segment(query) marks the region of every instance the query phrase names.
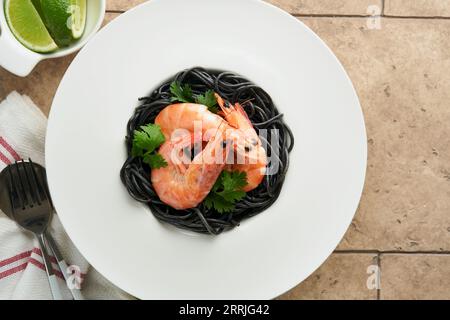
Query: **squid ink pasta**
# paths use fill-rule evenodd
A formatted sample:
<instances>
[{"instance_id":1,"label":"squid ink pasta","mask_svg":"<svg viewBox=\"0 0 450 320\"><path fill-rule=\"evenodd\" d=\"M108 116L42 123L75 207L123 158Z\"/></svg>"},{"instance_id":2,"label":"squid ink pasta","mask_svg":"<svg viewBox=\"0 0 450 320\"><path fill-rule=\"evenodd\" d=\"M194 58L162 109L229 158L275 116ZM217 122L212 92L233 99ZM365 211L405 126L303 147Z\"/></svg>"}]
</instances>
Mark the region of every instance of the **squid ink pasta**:
<instances>
[{"instance_id":1,"label":"squid ink pasta","mask_svg":"<svg viewBox=\"0 0 450 320\"><path fill-rule=\"evenodd\" d=\"M127 125L126 146L128 156L120 172L121 179L128 192L134 199L147 205L158 220L183 229L199 233L217 235L238 226L241 221L259 214L271 206L279 197L289 166L289 155L294 146L294 136L267 92L247 79L235 73L206 69L197 67L182 71L153 90L150 95L139 99L141 103L135 110ZM278 168L275 172L265 175L261 183L254 189L246 193L245 197L236 203L234 209L230 212L220 213L213 208L208 208L204 202L193 208L181 210L177 210L161 201L154 189L150 178L152 169L139 157L132 157L133 133L142 126L155 122L157 115L166 107L174 103L171 99L172 96L170 86L175 81L183 85L188 84L192 90L193 94L202 94L208 90L212 90L230 103L241 103L257 133L264 129L263 146L270 162L277 161ZM273 137L277 141L276 145L272 145Z\"/></svg>"}]
</instances>

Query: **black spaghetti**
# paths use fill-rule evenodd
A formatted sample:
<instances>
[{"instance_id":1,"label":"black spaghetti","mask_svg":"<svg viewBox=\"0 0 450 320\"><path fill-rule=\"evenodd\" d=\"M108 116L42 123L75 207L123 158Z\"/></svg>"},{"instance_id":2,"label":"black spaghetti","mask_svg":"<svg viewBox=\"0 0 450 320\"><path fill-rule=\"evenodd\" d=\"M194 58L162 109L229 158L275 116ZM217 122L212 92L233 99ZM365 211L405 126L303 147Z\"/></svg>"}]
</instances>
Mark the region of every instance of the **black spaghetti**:
<instances>
[{"instance_id":1,"label":"black spaghetti","mask_svg":"<svg viewBox=\"0 0 450 320\"><path fill-rule=\"evenodd\" d=\"M126 142L128 157L123 166L120 173L121 179L130 194L135 200L147 204L156 218L164 222L180 228L200 233L219 234L236 226L244 219L257 215L272 205L280 195L289 164L289 155L294 145L294 138L292 133L270 97L264 90L243 77L233 73L208 70L199 67L182 71L158 87L147 97L139 98L142 104L137 107L127 126ZM176 210L161 201L153 188L151 181L151 168L138 157L133 157L131 151L134 131L147 124L154 123L156 117L162 109L173 103L171 99L170 85L174 81L183 84L189 84L194 94L201 94L208 90L212 90L233 104L237 102L242 104L257 132L266 128L264 145L268 158L271 162L277 161L278 169L274 173L266 175L260 185L255 189L247 193L244 199L236 203L235 208L232 212L220 213L213 209L209 209L202 203L195 208L183 210ZM272 139L276 137L277 145L273 145Z\"/></svg>"}]
</instances>

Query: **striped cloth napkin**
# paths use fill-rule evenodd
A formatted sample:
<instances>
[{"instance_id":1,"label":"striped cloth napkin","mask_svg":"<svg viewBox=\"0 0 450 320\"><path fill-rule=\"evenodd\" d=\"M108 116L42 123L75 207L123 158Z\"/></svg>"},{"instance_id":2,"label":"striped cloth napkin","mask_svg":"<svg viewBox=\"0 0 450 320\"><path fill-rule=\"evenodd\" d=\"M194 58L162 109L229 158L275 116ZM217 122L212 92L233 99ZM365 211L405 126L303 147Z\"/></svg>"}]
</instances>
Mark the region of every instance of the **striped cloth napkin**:
<instances>
[{"instance_id":1,"label":"striped cloth napkin","mask_svg":"<svg viewBox=\"0 0 450 320\"><path fill-rule=\"evenodd\" d=\"M0 210L0 299L52 299L51 293L38 243L33 235L21 229ZM13 92L0 104L0 171L8 164L21 158L31 158L34 162L44 165L44 145L47 120L43 113L36 107L29 97ZM86 299L128 299L133 298L111 284L94 269L88 263L77 250L65 232L57 216L55 214L50 229L66 261L73 271L72 284L79 284L81 288L81 294ZM64 297L70 300L71 296L61 273L57 271L60 287ZM56 260L52 258L54 269L57 270Z\"/></svg>"}]
</instances>

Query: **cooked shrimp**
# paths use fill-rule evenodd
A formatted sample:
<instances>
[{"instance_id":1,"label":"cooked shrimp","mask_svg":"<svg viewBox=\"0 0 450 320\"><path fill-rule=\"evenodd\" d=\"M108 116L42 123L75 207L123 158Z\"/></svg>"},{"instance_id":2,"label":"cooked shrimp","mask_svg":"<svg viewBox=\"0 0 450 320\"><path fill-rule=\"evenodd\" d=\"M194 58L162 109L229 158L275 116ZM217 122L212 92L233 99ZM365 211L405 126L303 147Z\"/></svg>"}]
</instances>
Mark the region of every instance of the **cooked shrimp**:
<instances>
[{"instance_id":1,"label":"cooked shrimp","mask_svg":"<svg viewBox=\"0 0 450 320\"><path fill-rule=\"evenodd\" d=\"M193 158L192 162L190 155L186 155L185 150L190 150L193 145L199 142L202 138L193 134L188 132L179 136L175 139L168 140L160 147L159 152L169 165L159 169L153 169L151 173L151 179L153 186L161 201L178 210L186 209L195 207L204 200L212 188L218 177L224 168L230 145L223 140L224 134L225 126L219 126L216 130L216 134L212 136L202 151ZM208 157L220 158L222 161L203 161Z\"/></svg>"},{"instance_id":2,"label":"cooked shrimp","mask_svg":"<svg viewBox=\"0 0 450 320\"><path fill-rule=\"evenodd\" d=\"M235 146L237 159L234 164L230 165L230 170L244 171L247 175L247 185L243 190L247 192L256 188L262 181L266 172L267 162L266 152L262 145L261 141L247 114L241 105L237 102L234 106L224 100L217 94L215 94L216 98L221 109L228 124L232 127L239 130L239 140L233 139L237 146Z\"/></svg>"},{"instance_id":3,"label":"cooked shrimp","mask_svg":"<svg viewBox=\"0 0 450 320\"><path fill-rule=\"evenodd\" d=\"M207 107L201 104L187 103L176 103L168 106L162 110L159 113L155 120L155 124L159 125L166 139L166 141L172 139L177 139L177 135L181 132L181 136L187 131L202 135L204 141L208 141L211 135L211 132L215 132L220 126L227 132L228 138L237 141L244 141L248 138L241 131L229 125L225 119L220 116L209 111ZM233 146L237 146L236 142ZM247 144L250 142L246 140Z\"/></svg>"},{"instance_id":4,"label":"cooked shrimp","mask_svg":"<svg viewBox=\"0 0 450 320\"><path fill-rule=\"evenodd\" d=\"M166 141L172 138L172 134L179 129L184 129L193 132L201 128L202 134L205 134L209 130L218 128L222 125L226 124L225 120L221 117L209 111L207 107L203 105L190 103L178 103L167 106L159 113L155 120L155 124L159 125L166 139Z\"/></svg>"},{"instance_id":5,"label":"cooked shrimp","mask_svg":"<svg viewBox=\"0 0 450 320\"><path fill-rule=\"evenodd\" d=\"M246 113L242 107L238 103L234 106L224 101L220 96L216 94L216 98L223 112L225 119L220 116L209 111L207 107L203 105L190 103L179 103L167 106L158 115L155 120L155 124L159 125L167 141L177 139L177 133L180 129L182 136L185 130L192 132L200 131L204 141L208 141L210 136L210 132L217 130L221 126L226 132L227 138L233 141L233 148L236 153L236 159L232 159L234 163L229 166L230 170L245 171L247 174L247 185L243 191L249 191L255 189L261 182L264 177L267 163L267 159L265 151L258 136Z\"/></svg>"}]
</instances>

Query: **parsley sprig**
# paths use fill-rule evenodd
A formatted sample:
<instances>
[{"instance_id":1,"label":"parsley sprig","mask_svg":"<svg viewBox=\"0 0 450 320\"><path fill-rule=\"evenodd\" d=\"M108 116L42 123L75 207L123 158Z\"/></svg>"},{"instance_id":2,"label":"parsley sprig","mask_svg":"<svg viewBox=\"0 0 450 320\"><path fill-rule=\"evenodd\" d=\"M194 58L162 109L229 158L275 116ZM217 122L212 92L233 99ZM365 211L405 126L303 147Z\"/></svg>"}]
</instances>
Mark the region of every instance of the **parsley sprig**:
<instances>
[{"instance_id":1,"label":"parsley sprig","mask_svg":"<svg viewBox=\"0 0 450 320\"><path fill-rule=\"evenodd\" d=\"M214 90L207 90L204 95L200 95L196 96L196 103L201 104L207 106L209 111L216 113L218 112L218 107L217 100L214 94Z\"/></svg>"},{"instance_id":2,"label":"parsley sprig","mask_svg":"<svg viewBox=\"0 0 450 320\"><path fill-rule=\"evenodd\" d=\"M148 125L140 127L140 130L135 130L134 133L132 148L132 157L142 157L144 163L148 164L152 169L157 169L168 165L164 158L160 154L155 151L161 144L165 142L165 138L159 126L155 124L148 124Z\"/></svg>"},{"instance_id":3,"label":"parsley sprig","mask_svg":"<svg viewBox=\"0 0 450 320\"><path fill-rule=\"evenodd\" d=\"M178 82L172 82L170 86L170 90L172 95L171 100L173 102L178 101L187 103L194 102L193 97L193 93L191 88L188 84L182 85Z\"/></svg>"},{"instance_id":4,"label":"parsley sprig","mask_svg":"<svg viewBox=\"0 0 450 320\"><path fill-rule=\"evenodd\" d=\"M194 95L191 87L187 84L182 85L181 83L175 81L170 84L170 90L172 95L171 100L173 102L177 101L181 102L190 103L196 103L201 104L207 106L210 111L214 113L218 112L217 100L214 95L214 90L207 90L203 95L199 94L200 95Z\"/></svg>"},{"instance_id":5,"label":"parsley sprig","mask_svg":"<svg viewBox=\"0 0 450 320\"><path fill-rule=\"evenodd\" d=\"M247 175L245 172L235 171L223 171L217 180L209 194L204 201L205 206L209 209L213 208L220 213L225 213L233 210L236 202L242 200L247 193L242 190L247 184Z\"/></svg>"}]
</instances>

